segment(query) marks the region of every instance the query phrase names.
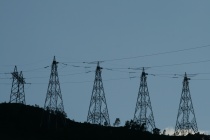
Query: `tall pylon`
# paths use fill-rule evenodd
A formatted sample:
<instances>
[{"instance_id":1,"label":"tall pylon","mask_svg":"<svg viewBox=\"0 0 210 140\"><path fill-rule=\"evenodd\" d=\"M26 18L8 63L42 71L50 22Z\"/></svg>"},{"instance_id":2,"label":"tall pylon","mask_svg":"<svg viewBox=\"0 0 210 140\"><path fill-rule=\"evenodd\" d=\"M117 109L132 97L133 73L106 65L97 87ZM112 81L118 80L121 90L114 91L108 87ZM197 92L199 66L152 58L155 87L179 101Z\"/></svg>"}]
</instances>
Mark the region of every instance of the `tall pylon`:
<instances>
[{"instance_id":1,"label":"tall pylon","mask_svg":"<svg viewBox=\"0 0 210 140\"><path fill-rule=\"evenodd\" d=\"M55 55L52 63L51 66L51 72L48 87L46 96L44 105L44 109L50 113L46 115L45 113L44 118L45 118L44 120L43 119L41 124L45 121L46 123L47 121L47 127L55 127L57 128L59 124L57 121L58 121L58 117L61 121L65 115L63 101L61 91L58 74L57 67L58 67L57 64L60 63L56 61L55 57ZM65 122L61 122L61 125L65 124Z\"/></svg>"},{"instance_id":2,"label":"tall pylon","mask_svg":"<svg viewBox=\"0 0 210 140\"><path fill-rule=\"evenodd\" d=\"M193 134L198 132L198 128L197 125L194 111L193 106L192 100L191 98L189 86L189 82L190 78L188 78L186 72L185 73L183 81L183 85L181 97L179 107L177 118L175 129L175 135L186 135L190 133Z\"/></svg>"},{"instance_id":3,"label":"tall pylon","mask_svg":"<svg viewBox=\"0 0 210 140\"><path fill-rule=\"evenodd\" d=\"M14 70L15 71L11 73L12 75L12 80L13 78L12 84L10 98L10 103L17 103L26 104L25 98L24 85L25 83L26 85L26 83L23 77L22 70L19 75L19 72L17 70L17 66L15 66Z\"/></svg>"},{"instance_id":4,"label":"tall pylon","mask_svg":"<svg viewBox=\"0 0 210 140\"><path fill-rule=\"evenodd\" d=\"M149 74L145 73L144 68L143 68L140 79L140 85L137 99L135 111L133 121L139 125L141 126L144 125L144 130L147 131L151 131L151 132L156 128L153 113L150 98L148 88L146 79L148 78L145 76Z\"/></svg>"},{"instance_id":5,"label":"tall pylon","mask_svg":"<svg viewBox=\"0 0 210 140\"><path fill-rule=\"evenodd\" d=\"M87 118L87 122L94 124L97 124L106 126L110 126L110 121L108 111L105 95L101 74L102 67L99 66L99 62L98 61L95 73L95 78L93 87L92 94L90 102L88 114Z\"/></svg>"}]
</instances>

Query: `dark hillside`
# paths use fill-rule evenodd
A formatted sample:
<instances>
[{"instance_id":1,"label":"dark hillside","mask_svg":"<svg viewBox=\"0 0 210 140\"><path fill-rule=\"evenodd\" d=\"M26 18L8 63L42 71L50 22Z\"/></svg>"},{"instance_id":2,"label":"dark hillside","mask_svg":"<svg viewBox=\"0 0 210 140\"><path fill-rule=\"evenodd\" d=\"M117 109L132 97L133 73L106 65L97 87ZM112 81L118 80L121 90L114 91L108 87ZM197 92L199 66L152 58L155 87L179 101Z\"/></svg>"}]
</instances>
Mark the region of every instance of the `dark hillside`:
<instances>
[{"instance_id":1,"label":"dark hillside","mask_svg":"<svg viewBox=\"0 0 210 140\"><path fill-rule=\"evenodd\" d=\"M41 125L43 114L48 114L47 112L37 106L32 106L20 104L8 103L0 103L0 136L1 140L6 139L19 139L42 140L42 139L49 140L55 140L53 139L65 140L96 139L114 139L119 140L123 139L146 140L152 139L173 140L199 140L208 139L208 136L204 135L191 135L183 137L179 136L179 137L172 136L158 135L152 134L148 132L142 132L139 130L132 130L125 127L110 127L95 125L87 123L81 123L73 121L67 118L65 120L65 126L60 127L63 122L61 118L56 118L55 115L51 115L52 124L56 124L56 119L57 121L57 128L54 127L55 125L48 127L48 125Z\"/></svg>"}]
</instances>

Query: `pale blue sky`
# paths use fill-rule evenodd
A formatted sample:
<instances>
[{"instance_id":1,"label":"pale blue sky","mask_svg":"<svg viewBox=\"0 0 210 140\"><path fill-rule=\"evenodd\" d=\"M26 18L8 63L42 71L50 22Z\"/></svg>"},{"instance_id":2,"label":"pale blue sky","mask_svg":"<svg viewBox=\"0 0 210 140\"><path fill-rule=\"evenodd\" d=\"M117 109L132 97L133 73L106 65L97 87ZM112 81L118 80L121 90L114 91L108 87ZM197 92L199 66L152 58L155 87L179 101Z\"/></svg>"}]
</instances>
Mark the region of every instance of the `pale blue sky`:
<instances>
[{"instance_id":1,"label":"pale blue sky","mask_svg":"<svg viewBox=\"0 0 210 140\"><path fill-rule=\"evenodd\" d=\"M26 81L32 85L25 85L26 103L29 105L37 104L43 108L50 73L50 69L43 67L51 65L54 54L59 64L59 76L64 104L64 109L70 119L80 122L86 121L93 83L96 64L88 64L82 62L103 61L100 65L104 68L102 72L102 76L111 125L116 118L120 118L122 126L128 120L133 119L136 101L140 82L139 77L142 70L132 70L127 68L151 67L145 70L149 74L147 80L153 111L156 127L162 130L166 128L174 128L176 121L181 93L183 77L173 78L174 74L198 74L190 79L190 90L192 98L197 122L199 130L210 130L210 91L209 87L210 83L210 59L209 55L210 49L210 0L204 0L134 0L130 1L120 0L108 0L104 1L92 0L62 0L58 1L54 0L0 0L0 7L0 87L1 91L0 98L0 102L8 102L12 83L11 74L4 73L11 73L17 64L18 71L22 71ZM63 63L68 64L66 67Z\"/></svg>"}]
</instances>

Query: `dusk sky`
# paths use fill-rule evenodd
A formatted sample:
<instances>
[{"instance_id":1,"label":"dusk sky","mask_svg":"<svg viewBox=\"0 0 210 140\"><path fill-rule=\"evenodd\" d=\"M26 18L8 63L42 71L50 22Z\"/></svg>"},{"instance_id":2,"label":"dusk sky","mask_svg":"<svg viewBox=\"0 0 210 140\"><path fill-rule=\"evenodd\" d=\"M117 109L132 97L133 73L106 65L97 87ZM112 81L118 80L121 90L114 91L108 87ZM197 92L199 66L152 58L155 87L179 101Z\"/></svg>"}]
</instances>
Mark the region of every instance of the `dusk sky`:
<instances>
[{"instance_id":1,"label":"dusk sky","mask_svg":"<svg viewBox=\"0 0 210 140\"><path fill-rule=\"evenodd\" d=\"M78 122L85 122L87 118L95 74L96 64L95 62L99 61L102 68L102 77L109 115L111 124L113 124L116 118L120 118L121 126L124 126L125 121L133 119L138 92L140 84L140 75L144 66L147 73L147 83L156 127L161 129L161 133L165 129L173 131L175 127L181 94L183 77L185 71L191 80L189 82L190 92L192 99L197 123L199 131L210 134L210 20L210 0L204 0L119 0L42 0L0 0L0 49L0 102L9 102L12 83L12 74L15 66L17 66L18 71L22 71L26 82L25 89L26 104L44 106L50 74L50 67L54 56L58 62L58 69L59 79L64 106L67 117Z\"/></svg>"}]
</instances>

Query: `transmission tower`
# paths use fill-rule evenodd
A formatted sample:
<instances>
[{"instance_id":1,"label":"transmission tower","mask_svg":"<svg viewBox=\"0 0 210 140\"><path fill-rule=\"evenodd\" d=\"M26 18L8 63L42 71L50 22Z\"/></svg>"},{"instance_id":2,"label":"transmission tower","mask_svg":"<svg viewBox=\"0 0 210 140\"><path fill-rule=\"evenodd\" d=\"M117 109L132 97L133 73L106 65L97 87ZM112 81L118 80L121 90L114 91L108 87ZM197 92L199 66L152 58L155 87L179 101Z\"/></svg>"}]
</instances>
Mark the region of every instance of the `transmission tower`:
<instances>
[{"instance_id":1,"label":"transmission tower","mask_svg":"<svg viewBox=\"0 0 210 140\"><path fill-rule=\"evenodd\" d=\"M198 131L195 115L193 107L193 105L190 93L189 86L189 82L190 78L188 78L186 72L184 77L183 84L183 85L181 97L179 107L177 118L175 129L175 135L186 135L190 133L197 133Z\"/></svg>"},{"instance_id":2,"label":"transmission tower","mask_svg":"<svg viewBox=\"0 0 210 140\"><path fill-rule=\"evenodd\" d=\"M155 123L152 108L149 93L146 79L148 78L145 76L149 74L145 73L144 68L143 69L140 79L140 85L137 99L136 106L135 110L134 117L133 121L139 125L142 126L144 125L144 130L149 131L153 131L156 127L155 128Z\"/></svg>"},{"instance_id":3,"label":"transmission tower","mask_svg":"<svg viewBox=\"0 0 210 140\"><path fill-rule=\"evenodd\" d=\"M17 70L17 66L15 66L14 70L15 71L11 73L12 75L12 80L13 78L12 84L10 98L10 103L17 103L26 104L25 99L24 84L26 84L26 83L23 77L22 71L21 70L20 75Z\"/></svg>"},{"instance_id":4,"label":"transmission tower","mask_svg":"<svg viewBox=\"0 0 210 140\"><path fill-rule=\"evenodd\" d=\"M99 62L98 61L95 73L95 78L93 87L92 94L90 102L88 114L87 118L87 122L94 123L92 124L97 124L101 125L110 126L110 122L109 117L107 105L106 101L105 94L102 81L101 73L102 67L99 66Z\"/></svg>"},{"instance_id":5,"label":"transmission tower","mask_svg":"<svg viewBox=\"0 0 210 140\"><path fill-rule=\"evenodd\" d=\"M64 122L59 122L58 124L58 120L62 120L66 117L64 116L66 115L64 111L63 101L61 93L61 91L58 74L57 67L58 67L57 64L60 63L56 61L55 56L54 57L51 67L51 72L48 87L45 101L44 108L50 114L45 115L45 120L42 120L42 123L46 121L49 128L50 127L58 127L59 123L62 125L65 123L65 119L64 119Z\"/></svg>"}]
</instances>

